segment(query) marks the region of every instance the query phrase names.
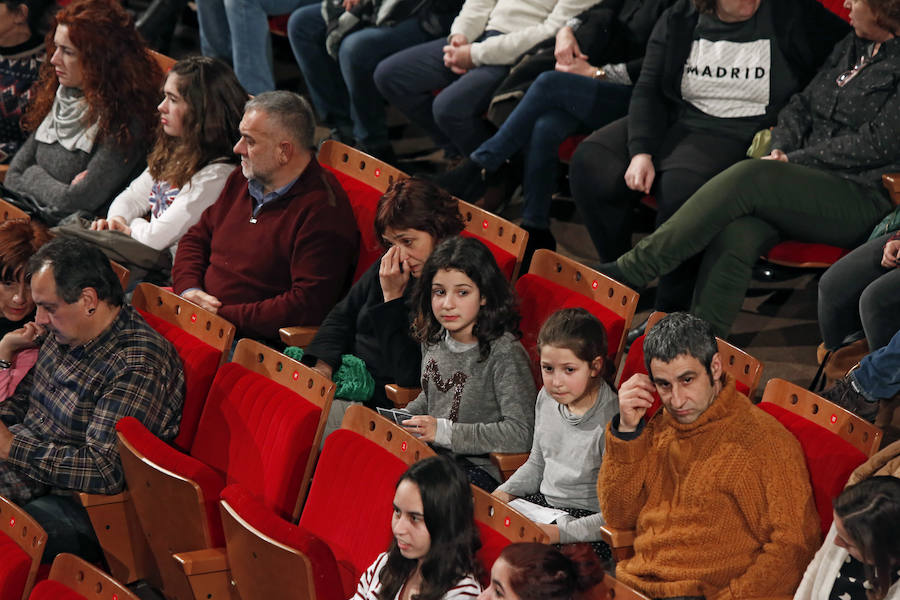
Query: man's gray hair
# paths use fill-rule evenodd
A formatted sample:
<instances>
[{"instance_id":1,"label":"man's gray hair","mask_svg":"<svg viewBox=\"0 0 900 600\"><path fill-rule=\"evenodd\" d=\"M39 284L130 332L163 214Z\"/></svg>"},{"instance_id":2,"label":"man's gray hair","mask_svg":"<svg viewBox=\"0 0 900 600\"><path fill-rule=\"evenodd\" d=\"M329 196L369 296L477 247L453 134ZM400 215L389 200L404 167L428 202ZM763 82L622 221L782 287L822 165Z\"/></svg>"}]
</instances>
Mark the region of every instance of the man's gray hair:
<instances>
[{"instance_id":1,"label":"man's gray hair","mask_svg":"<svg viewBox=\"0 0 900 600\"><path fill-rule=\"evenodd\" d=\"M674 312L664 317L646 335L643 348L646 369L650 374L650 363L654 358L667 363L684 354L694 357L703 365L711 377L711 364L713 356L718 352L718 344L711 325L704 320L685 312Z\"/></svg>"},{"instance_id":2,"label":"man's gray hair","mask_svg":"<svg viewBox=\"0 0 900 600\"><path fill-rule=\"evenodd\" d=\"M245 105L245 112L252 110L262 111L278 120L279 123L299 145L306 149L315 149L314 136L316 124L314 113L308 101L297 93L281 90L263 92L249 100Z\"/></svg>"}]
</instances>

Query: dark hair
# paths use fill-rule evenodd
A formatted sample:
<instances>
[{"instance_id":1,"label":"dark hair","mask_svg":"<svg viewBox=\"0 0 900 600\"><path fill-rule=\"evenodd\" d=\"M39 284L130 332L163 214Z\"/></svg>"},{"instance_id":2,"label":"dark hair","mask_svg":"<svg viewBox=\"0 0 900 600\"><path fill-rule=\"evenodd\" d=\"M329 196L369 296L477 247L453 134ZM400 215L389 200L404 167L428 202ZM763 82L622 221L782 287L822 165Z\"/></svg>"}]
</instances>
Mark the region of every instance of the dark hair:
<instances>
[{"instance_id":1,"label":"dark hair","mask_svg":"<svg viewBox=\"0 0 900 600\"><path fill-rule=\"evenodd\" d=\"M88 112L84 125L98 124L97 142L112 139L122 149L136 142L143 143L150 138L158 122L155 97L162 78L161 69L150 55L144 42L135 29L132 18L117 0L74 0L56 14L47 37L47 57L40 69L40 79L35 85L36 95L23 120L24 127L28 130L36 129L51 109L59 83L50 59L55 51L54 34L59 24L67 26L70 39L77 52L83 76L82 90L88 105Z\"/></svg>"},{"instance_id":2,"label":"dark hair","mask_svg":"<svg viewBox=\"0 0 900 600\"><path fill-rule=\"evenodd\" d=\"M712 382L711 362L718 349L718 343L711 325L704 320L685 312L675 312L667 315L648 332L644 341L644 359L647 372L651 374L650 363L655 358L667 364L680 355L686 355L696 358L705 368Z\"/></svg>"},{"instance_id":3,"label":"dark hair","mask_svg":"<svg viewBox=\"0 0 900 600\"><path fill-rule=\"evenodd\" d=\"M45 17L47 13L47 9L55 3L48 0L0 0L0 3L5 4L10 11L20 12L23 6L28 8L28 26L32 35L44 35L46 28Z\"/></svg>"},{"instance_id":4,"label":"dark hair","mask_svg":"<svg viewBox=\"0 0 900 600\"><path fill-rule=\"evenodd\" d=\"M878 25L896 35L900 32L900 0L864 0L874 14Z\"/></svg>"},{"instance_id":5,"label":"dark hair","mask_svg":"<svg viewBox=\"0 0 900 600\"><path fill-rule=\"evenodd\" d=\"M183 134L177 138L167 135L160 124L157 129L157 140L148 158L149 171L154 180L168 182L173 188L180 188L189 182L195 173L213 161L238 162L232 150L239 137L239 123L243 114L243 108L249 97L229 66L217 59L200 56L192 56L179 61L171 68L170 75L177 75L177 89L187 105L183 120Z\"/></svg>"},{"instance_id":6,"label":"dark hair","mask_svg":"<svg viewBox=\"0 0 900 600\"><path fill-rule=\"evenodd\" d=\"M33 274L48 266L52 266L57 295L68 304L76 302L85 288L94 288L99 299L113 306L122 306L124 302L124 293L118 278L112 268L109 259L96 247L78 239L61 237L53 240L43 246L29 259L26 277L29 281Z\"/></svg>"},{"instance_id":7,"label":"dark hair","mask_svg":"<svg viewBox=\"0 0 900 600\"><path fill-rule=\"evenodd\" d=\"M424 520L431 541L429 551L421 560L422 585L414 600L439 600L465 576L478 577L480 568L476 555L481 544L474 518L472 491L465 474L450 456L441 455L421 460L413 464L398 480L397 486L404 481L410 481L417 486L423 504ZM377 597L386 600L392 600L415 569L419 561L403 557L394 539L388 551L388 559L380 574L381 587Z\"/></svg>"},{"instance_id":8,"label":"dark hair","mask_svg":"<svg viewBox=\"0 0 900 600\"><path fill-rule=\"evenodd\" d=\"M845 530L860 551L864 560L867 578L873 587L868 592L870 600L879 600L885 597L892 583L892 576L900 565L900 479L888 476L876 476L862 481L844 490L833 502L834 511L841 520Z\"/></svg>"},{"instance_id":9,"label":"dark hair","mask_svg":"<svg viewBox=\"0 0 900 600\"><path fill-rule=\"evenodd\" d=\"M244 108L245 112L256 110L260 111L277 120L281 127L293 140L300 147L306 150L311 150L315 148L314 139L316 122L313 110L308 101L297 93L283 90L276 90L261 93L247 101Z\"/></svg>"},{"instance_id":10,"label":"dark hair","mask_svg":"<svg viewBox=\"0 0 900 600\"><path fill-rule=\"evenodd\" d=\"M473 329L473 334L478 340L480 360L484 360L489 356L491 343L507 332L513 333L517 339L522 336L519 328L520 318L516 305L516 298L511 286L502 273L489 249L481 242L474 238L455 236L446 239L439 244L426 261L416 285L411 302L415 313L412 328L416 340L427 345L438 344L444 335L444 329L434 316L431 303L433 277L440 270L456 270L462 272L473 281L485 303L479 310Z\"/></svg>"},{"instance_id":11,"label":"dark hair","mask_svg":"<svg viewBox=\"0 0 900 600\"><path fill-rule=\"evenodd\" d=\"M560 548L540 543L513 543L504 548L497 560L502 559L510 566L510 590L522 600L570 600L587 591L602 581L604 574L604 567L589 544L564 544Z\"/></svg>"},{"instance_id":12,"label":"dark hair","mask_svg":"<svg viewBox=\"0 0 900 600\"><path fill-rule=\"evenodd\" d=\"M385 247L391 246L384 238L386 229L400 230L411 229L427 232L437 242L460 233L464 228L464 222L459 212L457 200L444 190L432 182L414 177L394 181L378 201L375 214L375 233Z\"/></svg>"},{"instance_id":13,"label":"dark hair","mask_svg":"<svg viewBox=\"0 0 900 600\"><path fill-rule=\"evenodd\" d=\"M48 228L40 222L35 220L15 219L0 223L0 281L16 281L25 274L27 262L42 246L51 240Z\"/></svg>"},{"instance_id":14,"label":"dark hair","mask_svg":"<svg viewBox=\"0 0 900 600\"><path fill-rule=\"evenodd\" d=\"M607 334L603 323L584 308L562 308L550 315L541 327L537 337L537 349L539 354L542 347L547 345L570 350L577 358L590 364L597 357L602 357L604 363L599 374L608 381L613 374L610 368L611 363L608 359L608 349Z\"/></svg>"},{"instance_id":15,"label":"dark hair","mask_svg":"<svg viewBox=\"0 0 900 600\"><path fill-rule=\"evenodd\" d=\"M699 12L705 14L715 14L716 8L717 0L691 0L698 11Z\"/></svg>"}]
</instances>

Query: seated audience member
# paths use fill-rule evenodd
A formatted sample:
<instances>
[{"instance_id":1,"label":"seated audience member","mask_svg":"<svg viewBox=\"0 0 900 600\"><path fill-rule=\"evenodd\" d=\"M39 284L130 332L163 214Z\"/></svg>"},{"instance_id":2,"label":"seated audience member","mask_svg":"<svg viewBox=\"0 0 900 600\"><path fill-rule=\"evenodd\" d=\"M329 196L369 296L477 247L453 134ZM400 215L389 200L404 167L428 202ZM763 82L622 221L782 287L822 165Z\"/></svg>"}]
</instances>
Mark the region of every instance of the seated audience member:
<instances>
[{"instance_id":1,"label":"seated audience member","mask_svg":"<svg viewBox=\"0 0 900 600\"><path fill-rule=\"evenodd\" d=\"M627 116L595 132L577 147L570 168L572 194L602 261L611 261L631 248L632 216L636 200L643 194L653 193L657 204L656 227L670 218L683 203L713 176L744 158L756 132L772 125L792 94L808 83L835 43L849 30L845 23L816 0L753 0L745 2L726 0L680 0L660 18L650 37L640 77L635 86ZM698 264L695 260L661 279L656 294L655 309L668 312L689 308Z\"/></svg>"},{"instance_id":2,"label":"seated audience member","mask_svg":"<svg viewBox=\"0 0 900 600\"><path fill-rule=\"evenodd\" d=\"M425 261L439 242L462 231L463 223L456 200L435 185L422 179L411 178L400 180L391 185L379 201L375 213L375 231L388 251L366 271L345 296L329 313L318 330L311 344L305 348L302 361L330 377L340 368L342 354L353 354L364 361L375 382L373 397L366 405L391 407L384 393L384 385L392 382L404 387L418 387L421 382L421 347L410 335L411 318L408 303ZM329 414L328 432L337 429L350 402L335 398Z\"/></svg>"},{"instance_id":3,"label":"seated audience member","mask_svg":"<svg viewBox=\"0 0 900 600\"><path fill-rule=\"evenodd\" d=\"M318 325L346 289L357 254L358 234L349 201L337 180L319 165L313 153L314 117L308 103L297 94L284 91L262 93L248 102L240 126L240 138L233 150L241 157L241 169L231 173L218 200L205 211L179 242L172 273L175 292L236 324L239 334L264 340L278 340L278 328L290 324Z\"/></svg>"},{"instance_id":4,"label":"seated audience member","mask_svg":"<svg viewBox=\"0 0 900 600\"><path fill-rule=\"evenodd\" d=\"M499 473L486 456L492 452L527 452L531 446L536 392L527 354L520 341L519 316L511 287L485 245L474 238L452 237L442 242L428 258L419 276L411 302L414 312L413 333L422 345L422 393L405 408L415 416L402 422L420 439L452 453L465 468L472 483L492 492L499 483Z\"/></svg>"},{"instance_id":5,"label":"seated audience member","mask_svg":"<svg viewBox=\"0 0 900 600\"><path fill-rule=\"evenodd\" d=\"M506 76L512 63L522 54L536 44L552 37L567 20L594 4L596 0L501 0L486 2L479 0L467 0L451 26L449 38L436 40L405 49L381 61L375 71L375 82L383 97L421 127L450 155L468 155L490 136L491 131L483 117L495 88ZM435 97L434 90L441 90Z\"/></svg>"},{"instance_id":6,"label":"seated audience member","mask_svg":"<svg viewBox=\"0 0 900 600\"><path fill-rule=\"evenodd\" d=\"M44 59L46 51L41 25L47 4L47 0L1 0L0 5L0 21L4 26L0 31L0 105L4 106L0 114L0 164L8 164L28 135L21 128L20 121L34 95L32 86L38 79L40 65Z\"/></svg>"},{"instance_id":7,"label":"seated audience member","mask_svg":"<svg viewBox=\"0 0 900 600\"><path fill-rule=\"evenodd\" d=\"M609 425L597 489L603 514L610 527L635 530L634 556L617 563L616 578L652 598L783 598L791 595L821 538L805 458L797 439L775 419L756 407L736 389L734 377L725 374L711 325L687 313L671 313L654 326L646 336L644 346L647 374L636 374L619 387L619 413ZM659 394L664 409L648 422L642 417L653 402L653 390Z\"/></svg>"},{"instance_id":8,"label":"seated audience member","mask_svg":"<svg viewBox=\"0 0 900 600\"><path fill-rule=\"evenodd\" d=\"M50 59L41 66L40 80L35 85L35 97L25 116L24 127L34 131L12 161L4 184L11 190L31 199L42 208L41 217L53 222L78 210L92 214L105 209L110 201L141 168L156 121L153 102L162 80L160 70L135 30L130 16L116 0L74 0L56 15L48 48Z\"/></svg>"},{"instance_id":9,"label":"seated audience member","mask_svg":"<svg viewBox=\"0 0 900 600\"><path fill-rule=\"evenodd\" d=\"M173 255L178 241L190 227L198 221L202 212L218 198L237 161L232 151L234 140L239 138L238 126L248 97L229 67L220 61L206 57L189 57L176 63L168 74L163 91L164 98L157 108L161 116L155 145L148 159L148 168L116 197L109 209L107 218L95 220L90 228L96 230L109 229L121 231L155 250L171 247Z\"/></svg>"},{"instance_id":10,"label":"seated audience member","mask_svg":"<svg viewBox=\"0 0 900 600\"><path fill-rule=\"evenodd\" d=\"M692 302L692 311L712 323L718 335L726 336L741 306L756 260L779 241L789 239L853 248L862 243L891 205L881 181L881 173L900 171L900 42L894 35L900 32L900 3L893 0L858 0L848 3L854 31L838 44L810 84L779 113L777 126L772 132L771 153L762 160L744 160L721 173L700 188L668 221L615 262L601 265L601 270L632 287L641 287L658 276L668 274L693 256L704 253Z\"/></svg>"},{"instance_id":11,"label":"seated audience member","mask_svg":"<svg viewBox=\"0 0 900 600\"><path fill-rule=\"evenodd\" d=\"M454 195L473 203L486 193L488 180L498 185L506 161L522 150L525 156L523 190L525 205L521 224L529 233L528 248L556 248L555 240L550 232L550 207L557 180L558 147L567 137L580 131L591 131L626 115L633 85L639 75L648 38L660 14L671 4L673 0L605 0L571 20L557 31L555 43L555 70L540 73L526 91L523 98L495 134L476 149L460 166L439 179ZM493 213L500 209L501 194L494 193L485 197L482 205ZM518 79L515 69L508 79Z\"/></svg>"},{"instance_id":12,"label":"seated audience member","mask_svg":"<svg viewBox=\"0 0 900 600\"><path fill-rule=\"evenodd\" d=\"M35 305L30 292L30 285L26 281L26 265L30 257L42 246L50 240L48 229L41 222L16 219L0 223L0 309L0 384L0 400L5 400L14 392L18 384L31 369L37 360L40 328L32 322L35 311Z\"/></svg>"},{"instance_id":13,"label":"seated audience member","mask_svg":"<svg viewBox=\"0 0 900 600\"><path fill-rule=\"evenodd\" d=\"M464 474L451 458L440 456L423 459L410 466L397 482L391 521L392 539L389 549L378 556L361 577L356 592L350 600L367 600L429 598L440 600L459 600L473 598L482 590L478 580L480 568L475 555L481 544L474 520L472 492ZM378 507L386 511L388 507Z\"/></svg>"},{"instance_id":14,"label":"seated audience member","mask_svg":"<svg viewBox=\"0 0 900 600\"><path fill-rule=\"evenodd\" d=\"M123 291L107 259L99 249L78 240L59 238L41 247L28 263L32 296L37 308L35 325L47 335L35 365L10 398L0 404L0 493L36 517L49 534L45 559L61 551L80 552L82 541L93 538L91 525L79 501L70 492L113 494L123 490L124 478L117 447L115 423L124 416L137 417L158 437L168 441L177 435L185 386L181 362L174 348L125 303Z\"/></svg>"},{"instance_id":15,"label":"seated audience member","mask_svg":"<svg viewBox=\"0 0 900 600\"><path fill-rule=\"evenodd\" d=\"M864 357L858 365L832 387L820 394L829 400L873 423L878 413L880 400L887 400L897 397L900 392L900 329L898 329L890 340L887 345Z\"/></svg>"},{"instance_id":16,"label":"seated audience member","mask_svg":"<svg viewBox=\"0 0 900 600\"><path fill-rule=\"evenodd\" d=\"M510 478L494 491L494 495L508 502L517 496L538 504L564 510L568 515L558 518L554 524L540 526L548 535L550 543L592 542L599 556L610 559L610 547L601 541L600 528L604 523L598 504L596 484L604 449L604 431L618 408L617 396L603 377L606 372L607 338L603 324L583 308L557 310L542 326L537 339L543 385L537 397L533 443L528 459Z\"/></svg>"},{"instance_id":17,"label":"seated audience member","mask_svg":"<svg viewBox=\"0 0 900 600\"><path fill-rule=\"evenodd\" d=\"M830 267L822 276L819 283L818 308L819 323L826 349L833 351L858 338L860 332L864 333L869 349L873 351L888 345L893 333L900 330L900 254L900 231L875 238L857 248Z\"/></svg>"},{"instance_id":18,"label":"seated audience member","mask_svg":"<svg viewBox=\"0 0 900 600\"><path fill-rule=\"evenodd\" d=\"M281 15L290 13L298 7L309 4L318 4L317 0L197 0L197 11L202 55L218 58L232 64L237 78L250 94L255 95L276 89L270 58L271 54L268 15Z\"/></svg>"},{"instance_id":19,"label":"seated audience member","mask_svg":"<svg viewBox=\"0 0 900 600\"><path fill-rule=\"evenodd\" d=\"M834 501L834 520L823 544L808 567L793 600L897 600L900 596L900 489L899 470L895 468L893 474L876 476L847 487Z\"/></svg>"},{"instance_id":20,"label":"seated audience member","mask_svg":"<svg viewBox=\"0 0 900 600\"><path fill-rule=\"evenodd\" d=\"M583 545L568 545L558 549L550 545L535 543L514 543L505 547L491 568L490 583L477 600L579 600L604 578L603 567L595 556Z\"/></svg>"},{"instance_id":21,"label":"seated audience member","mask_svg":"<svg viewBox=\"0 0 900 600\"><path fill-rule=\"evenodd\" d=\"M405 48L447 35L450 23L461 7L463 0L405 0L394 2L356 0L342 4L326 1L322 4L310 4L294 11L288 23L288 36L296 59L304 76L313 103L322 120L332 131L331 138L357 146L366 152L390 163L396 162L389 140L384 103L374 83L373 72L381 60Z\"/></svg>"}]
</instances>

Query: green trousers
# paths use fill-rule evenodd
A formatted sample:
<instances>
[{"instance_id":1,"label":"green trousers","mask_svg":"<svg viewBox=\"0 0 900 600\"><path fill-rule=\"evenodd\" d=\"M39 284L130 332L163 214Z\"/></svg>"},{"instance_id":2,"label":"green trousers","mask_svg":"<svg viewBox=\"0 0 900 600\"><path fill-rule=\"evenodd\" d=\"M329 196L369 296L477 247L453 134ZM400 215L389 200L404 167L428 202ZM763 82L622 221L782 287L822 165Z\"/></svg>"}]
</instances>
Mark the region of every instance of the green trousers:
<instances>
[{"instance_id":1,"label":"green trousers","mask_svg":"<svg viewBox=\"0 0 900 600\"><path fill-rule=\"evenodd\" d=\"M759 257L780 241L787 239L853 248L864 242L876 223L891 207L888 197L879 190L844 179L826 171L784 162L764 160L745 160L718 174L697 191L671 218L616 261L629 283L640 286L673 270L685 260L705 251L693 298L692 312L710 322L721 337L727 335L740 308L752 275L752 267Z\"/></svg>"}]
</instances>

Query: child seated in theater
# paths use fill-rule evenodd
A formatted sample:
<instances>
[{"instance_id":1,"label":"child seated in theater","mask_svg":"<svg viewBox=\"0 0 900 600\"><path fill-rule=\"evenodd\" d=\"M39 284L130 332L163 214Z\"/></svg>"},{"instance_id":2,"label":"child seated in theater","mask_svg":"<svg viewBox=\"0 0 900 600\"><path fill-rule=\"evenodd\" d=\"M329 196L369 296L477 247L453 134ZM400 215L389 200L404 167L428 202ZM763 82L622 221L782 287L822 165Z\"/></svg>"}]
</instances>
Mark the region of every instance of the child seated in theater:
<instances>
[{"instance_id":1,"label":"child seated in theater","mask_svg":"<svg viewBox=\"0 0 900 600\"><path fill-rule=\"evenodd\" d=\"M554 546L538 543L513 543L505 547L492 566L489 584L477 600L579 600L590 597L588 592L604 579L604 566L585 544L569 545L558 549Z\"/></svg>"},{"instance_id":2,"label":"child seated in theater","mask_svg":"<svg viewBox=\"0 0 900 600\"><path fill-rule=\"evenodd\" d=\"M514 293L486 246L474 238L452 237L443 241L429 257L418 280L412 303L414 312L413 334L423 345L422 374L422 393L406 407L415 416L402 422L424 441L452 452L464 468L471 482L492 492L499 483L499 473L486 456L492 452L527 452L530 446L533 426L535 390L527 354L520 342L519 315L516 309Z\"/></svg>"},{"instance_id":3,"label":"child seated in theater","mask_svg":"<svg viewBox=\"0 0 900 600\"><path fill-rule=\"evenodd\" d=\"M597 481L605 444L604 435L606 425L618 411L617 395L604 378L607 371L607 337L603 324L583 308L568 308L556 312L549 317L540 330L537 341L543 385L537 397L533 445L527 462L494 491L494 495L507 502L519 497L540 505L561 509L569 514L558 517L555 524L540 524L552 543L592 542L599 555L606 559L610 557L609 547L600 541L600 526L604 524L597 496Z\"/></svg>"},{"instance_id":4,"label":"child seated in theater","mask_svg":"<svg viewBox=\"0 0 900 600\"><path fill-rule=\"evenodd\" d=\"M479 566L475 555L481 544L474 521L472 492L464 474L450 457L439 456L427 458L413 464L399 479L394 496L391 523L393 539L387 552L381 553L362 575L352 600L424 599L437 600L473 599L482 591L477 579Z\"/></svg>"}]
</instances>

